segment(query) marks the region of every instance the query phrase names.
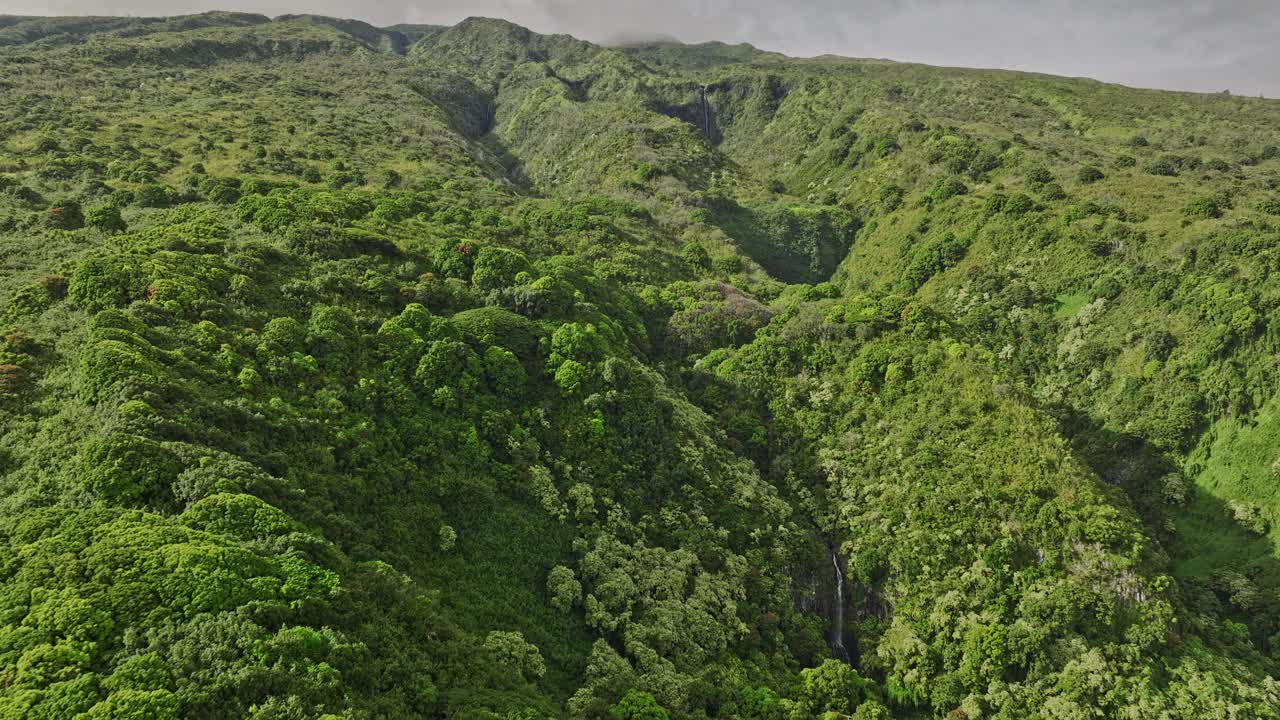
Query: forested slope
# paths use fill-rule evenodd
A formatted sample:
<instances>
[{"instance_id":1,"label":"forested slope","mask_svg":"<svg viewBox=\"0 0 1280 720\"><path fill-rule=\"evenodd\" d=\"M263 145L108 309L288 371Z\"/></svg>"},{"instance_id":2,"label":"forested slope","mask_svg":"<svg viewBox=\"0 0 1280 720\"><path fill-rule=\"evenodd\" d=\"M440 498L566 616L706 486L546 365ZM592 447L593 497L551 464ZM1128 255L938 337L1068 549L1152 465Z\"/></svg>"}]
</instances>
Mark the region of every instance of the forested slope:
<instances>
[{"instance_id":1,"label":"forested slope","mask_svg":"<svg viewBox=\"0 0 1280 720\"><path fill-rule=\"evenodd\" d=\"M941 718L1278 718L1280 618L1276 274L1280 264L1280 104L1252 99L1133 90L1084 80L832 58L797 60L745 46L656 44L606 48L493 20L381 29L351 20L216 13L168 18L0 18L0 717L25 718Z\"/></svg>"}]
</instances>

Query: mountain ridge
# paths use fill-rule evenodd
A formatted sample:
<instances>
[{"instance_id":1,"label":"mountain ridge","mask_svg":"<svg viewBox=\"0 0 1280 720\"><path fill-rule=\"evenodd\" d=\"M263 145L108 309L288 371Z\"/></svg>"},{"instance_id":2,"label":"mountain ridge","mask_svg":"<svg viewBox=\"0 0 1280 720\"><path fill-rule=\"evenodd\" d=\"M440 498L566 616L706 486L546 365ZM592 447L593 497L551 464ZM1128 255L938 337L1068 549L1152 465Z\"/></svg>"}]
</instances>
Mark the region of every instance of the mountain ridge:
<instances>
[{"instance_id":1,"label":"mountain ridge","mask_svg":"<svg viewBox=\"0 0 1280 720\"><path fill-rule=\"evenodd\" d=\"M273 17L258 14L223 11L207 11L182 15L116 17L112 16L78 16L0 15L4 30L17 30L16 26L30 26L30 34L0 36L0 41L7 45L37 42L55 33L56 27L98 23L110 26L82 36L71 32L65 33L68 39L82 41L92 34L170 32L176 29L198 30L204 27L234 26L238 24L261 24L302 20L320 21L340 28L342 23L403 35L407 45L448 29L481 21L494 21L531 35L549 38L568 38L563 34L540 34L506 20L481 16L468 17L452 25L400 23L379 27L355 18L342 19L313 14L283 14ZM650 41L636 40L594 42L577 40L604 49L616 49L642 54L678 49L695 56L708 50L731 51L724 65L742 61L743 56L765 61L775 59L824 63L889 63L957 71L1002 72L1068 80L1085 80L1141 91L1164 92L1213 97L1224 93L1129 86L1085 76L1069 76L1040 71L968 66L942 66L901 59L857 57L829 53L811 56L791 56L775 51L763 50L745 42L731 43L716 40L690 43L673 38L658 38ZM1271 98L1236 96L1244 99L1273 101Z\"/></svg>"}]
</instances>

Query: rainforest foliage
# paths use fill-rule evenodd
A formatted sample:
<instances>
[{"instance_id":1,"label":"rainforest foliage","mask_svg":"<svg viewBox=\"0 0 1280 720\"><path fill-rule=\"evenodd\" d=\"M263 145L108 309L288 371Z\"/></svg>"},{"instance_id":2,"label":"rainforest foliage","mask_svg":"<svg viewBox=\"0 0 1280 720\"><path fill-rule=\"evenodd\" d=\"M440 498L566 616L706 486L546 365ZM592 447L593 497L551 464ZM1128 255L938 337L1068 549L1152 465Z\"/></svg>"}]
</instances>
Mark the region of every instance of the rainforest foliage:
<instances>
[{"instance_id":1,"label":"rainforest foliage","mask_svg":"<svg viewBox=\"0 0 1280 720\"><path fill-rule=\"evenodd\" d=\"M610 49L493 20L378 29L355 21L215 13L169 18L0 18L0 718L257 720L415 718L499 719L1280 718L1280 104L1263 100L1134 90L1082 80L830 58L794 60L745 46L652 44Z\"/></svg>"}]
</instances>

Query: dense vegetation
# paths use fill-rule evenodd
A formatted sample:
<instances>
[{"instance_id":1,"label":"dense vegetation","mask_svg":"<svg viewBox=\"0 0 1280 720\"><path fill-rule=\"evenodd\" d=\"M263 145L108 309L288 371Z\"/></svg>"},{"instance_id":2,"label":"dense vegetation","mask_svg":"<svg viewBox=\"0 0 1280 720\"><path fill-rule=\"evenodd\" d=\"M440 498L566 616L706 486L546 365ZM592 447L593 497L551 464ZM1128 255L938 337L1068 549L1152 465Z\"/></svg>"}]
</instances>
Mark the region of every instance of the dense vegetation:
<instances>
[{"instance_id":1,"label":"dense vegetation","mask_svg":"<svg viewBox=\"0 0 1280 720\"><path fill-rule=\"evenodd\" d=\"M744 46L656 44L610 49L478 18L447 28L218 13L177 18L0 18L0 717L40 719L707 718L1280 718L1280 314L1280 105L1262 100L1133 90L1080 80L828 58L792 60Z\"/></svg>"}]
</instances>

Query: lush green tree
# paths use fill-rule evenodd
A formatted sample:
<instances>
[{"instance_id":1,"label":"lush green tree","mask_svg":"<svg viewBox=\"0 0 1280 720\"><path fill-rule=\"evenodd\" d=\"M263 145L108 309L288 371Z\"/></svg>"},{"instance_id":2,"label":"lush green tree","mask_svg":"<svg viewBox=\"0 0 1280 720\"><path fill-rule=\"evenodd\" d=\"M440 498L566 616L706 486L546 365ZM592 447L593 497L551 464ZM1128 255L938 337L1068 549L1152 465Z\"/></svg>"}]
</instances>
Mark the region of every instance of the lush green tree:
<instances>
[{"instance_id":1,"label":"lush green tree","mask_svg":"<svg viewBox=\"0 0 1280 720\"><path fill-rule=\"evenodd\" d=\"M89 209L85 214L85 224L98 229L106 233L116 233L125 231L127 226L121 215L119 208L111 204L103 204Z\"/></svg>"},{"instance_id":2,"label":"lush green tree","mask_svg":"<svg viewBox=\"0 0 1280 720\"><path fill-rule=\"evenodd\" d=\"M609 715L617 720L669 720L670 714L658 704L654 697L646 692L630 689L618 703L610 708Z\"/></svg>"},{"instance_id":3,"label":"lush green tree","mask_svg":"<svg viewBox=\"0 0 1280 720\"><path fill-rule=\"evenodd\" d=\"M815 717L830 713L845 715L849 714L861 704L866 695L868 684L849 664L833 659L828 659L816 668L807 669L801 672L801 685L797 699L808 714Z\"/></svg>"},{"instance_id":4,"label":"lush green tree","mask_svg":"<svg viewBox=\"0 0 1280 720\"><path fill-rule=\"evenodd\" d=\"M543 659L537 647L527 642L520 631L490 631L484 642L484 649L493 655L500 665L528 679L536 679L542 677L546 671Z\"/></svg>"},{"instance_id":5,"label":"lush green tree","mask_svg":"<svg viewBox=\"0 0 1280 720\"><path fill-rule=\"evenodd\" d=\"M500 247L486 246L479 249L475 255L471 281L483 292L513 285L518 274L530 270L530 264L522 253Z\"/></svg>"}]
</instances>

